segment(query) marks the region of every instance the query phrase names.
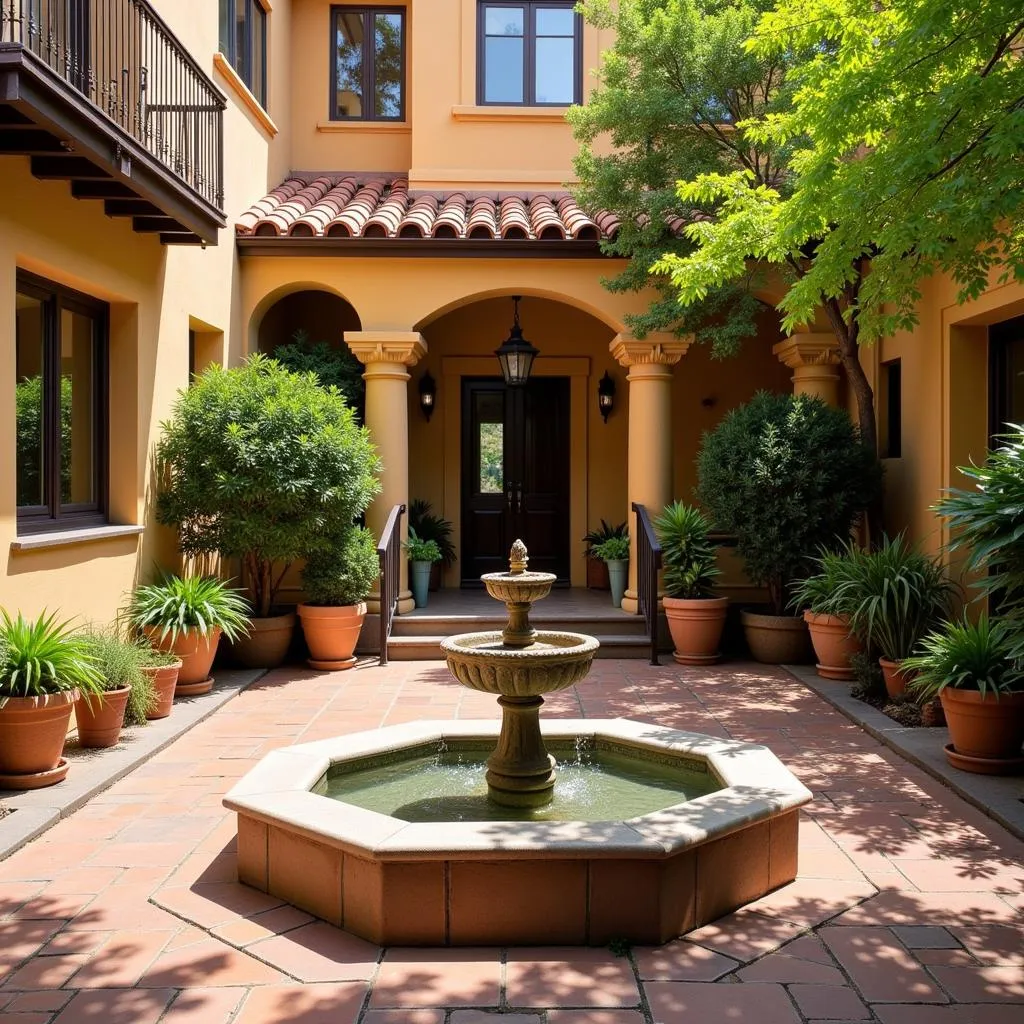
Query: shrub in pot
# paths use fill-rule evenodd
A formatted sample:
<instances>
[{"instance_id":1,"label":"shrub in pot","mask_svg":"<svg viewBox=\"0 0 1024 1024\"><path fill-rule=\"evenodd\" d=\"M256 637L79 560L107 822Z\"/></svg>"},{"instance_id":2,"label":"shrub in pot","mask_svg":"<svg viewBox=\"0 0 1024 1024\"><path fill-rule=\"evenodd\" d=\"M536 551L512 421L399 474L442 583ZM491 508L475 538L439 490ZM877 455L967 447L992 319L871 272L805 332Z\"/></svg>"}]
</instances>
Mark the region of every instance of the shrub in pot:
<instances>
[{"instance_id":1,"label":"shrub in pot","mask_svg":"<svg viewBox=\"0 0 1024 1024\"><path fill-rule=\"evenodd\" d=\"M87 632L88 649L101 676L102 692L93 694L80 693L75 703L75 714L79 744L84 747L95 748L111 747L117 743L128 712L128 704L134 692L136 697L133 719L137 724L137 713L140 703L147 709L152 699L152 687L142 668L146 661L149 645L144 640L128 638L116 626L103 629L94 629ZM144 710L141 721L145 722Z\"/></svg>"},{"instance_id":2,"label":"shrub in pot","mask_svg":"<svg viewBox=\"0 0 1024 1024\"><path fill-rule=\"evenodd\" d=\"M128 619L132 626L146 636L154 648L172 655L181 662L176 679L175 693L180 696L193 696L208 692L214 686L210 671L221 635L233 640L245 634L249 626L249 607L241 593L214 577L166 575L159 583L138 586L133 594L128 610ZM154 677L160 675L160 683L166 687L170 666L164 666L164 673L151 672Z\"/></svg>"},{"instance_id":3,"label":"shrub in pot","mask_svg":"<svg viewBox=\"0 0 1024 1024\"><path fill-rule=\"evenodd\" d=\"M607 538L592 548L592 552L607 564L612 603L617 608L621 606L628 579L628 564L630 549L628 533Z\"/></svg>"},{"instance_id":4,"label":"shrub in pot","mask_svg":"<svg viewBox=\"0 0 1024 1024\"><path fill-rule=\"evenodd\" d=\"M20 612L15 619L3 610L0 614L0 789L32 789L55 784L65 777L68 765L61 756L74 704L80 693L99 694L103 684L86 636L51 614L42 613L34 620L26 620Z\"/></svg>"},{"instance_id":5,"label":"shrub in pot","mask_svg":"<svg viewBox=\"0 0 1024 1024\"><path fill-rule=\"evenodd\" d=\"M738 554L743 558L747 575L754 584L767 588L770 604L764 614L746 611L741 614L748 643L756 660L772 663L805 661L810 655L806 625L801 617L785 615L794 580L806 574L816 551L846 540L855 521L880 491L881 467L873 454L861 443L859 432L845 412L807 395L795 396L760 392L748 403L730 411L714 430L705 435L698 458L697 497L716 529L735 536Z\"/></svg>"},{"instance_id":6,"label":"shrub in pot","mask_svg":"<svg viewBox=\"0 0 1024 1024\"><path fill-rule=\"evenodd\" d=\"M908 688L921 700L940 697L951 740L946 749L947 758L954 767L983 774L1002 774L1018 770L1024 762L1024 673L1018 660L1012 657L1013 629L1006 621L991 622L984 613L975 624L967 620L947 623L921 640L917 653L903 663L914 674Z\"/></svg>"},{"instance_id":7,"label":"shrub in pot","mask_svg":"<svg viewBox=\"0 0 1024 1024\"><path fill-rule=\"evenodd\" d=\"M653 523L662 548L663 580L666 593L663 602L666 618L674 646L674 659L681 664L694 665L711 664L719 659L718 650L727 612L728 598L714 596L713 585L719 573L715 549L709 540L710 524L699 508L677 501L667 505Z\"/></svg>"},{"instance_id":8,"label":"shrub in pot","mask_svg":"<svg viewBox=\"0 0 1024 1024\"><path fill-rule=\"evenodd\" d=\"M802 609L804 619L808 626L817 661L816 669L819 676L827 679L851 681L856 677L851 659L864 648L851 627L849 617L839 595L839 587L852 561L858 557L859 550L851 541L842 552L824 551L815 561L816 571L795 584L790 606L798 611Z\"/></svg>"},{"instance_id":9,"label":"shrub in pot","mask_svg":"<svg viewBox=\"0 0 1024 1024\"><path fill-rule=\"evenodd\" d=\"M440 588L441 574L441 567L449 568L457 561L456 551L452 540L453 526L451 522L439 515L433 513L431 504L423 499L413 499L408 506L408 524L410 530L414 530L418 537L425 540L435 540L441 552L441 560L432 564L431 570L429 590L436 591Z\"/></svg>"},{"instance_id":10,"label":"shrub in pot","mask_svg":"<svg viewBox=\"0 0 1024 1024\"><path fill-rule=\"evenodd\" d=\"M585 553L587 560L587 588L605 590L611 589L606 562L596 555L595 548L606 540L621 537L628 537L626 521L614 526L602 518L600 522L600 527L589 531L582 539L586 545Z\"/></svg>"},{"instance_id":11,"label":"shrub in pot","mask_svg":"<svg viewBox=\"0 0 1024 1024\"><path fill-rule=\"evenodd\" d=\"M923 636L949 615L956 591L940 563L911 546L902 535L893 539L885 537L877 549L869 551L848 550L843 559L843 574L834 591L835 600L849 618L851 629L870 650L877 652L890 699L902 696L906 691L907 673L903 664Z\"/></svg>"},{"instance_id":12,"label":"shrub in pot","mask_svg":"<svg viewBox=\"0 0 1024 1024\"><path fill-rule=\"evenodd\" d=\"M331 549L319 552L308 559L302 575L307 602L297 607L310 656L308 663L312 668L326 671L350 668L357 661L353 655L366 613L365 598L380 577L379 558L373 536L367 529L353 526L342 535Z\"/></svg>"},{"instance_id":13,"label":"shrub in pot","mask_svg":"<svg viewBox=\"0 0 1024 1024\"><path fill-rule=\"evenodd\" d=\"M329 548L338 524L355 522L378 491L379 462L367 431L336 388L322 387L314 373L292 373L275 361L256 354L240 366L229 369L213 366L198 376L188 390L180 393L157 448L159 484L156 507L158 521L178 529L180 549L187 557L215 555L239 561L252 597L254 616L248 635L239 639L233 650L240 663L253 667L271 667L285 659L296 616L277 606L279 588L291 564Z\"/></svg>"},{"instance_id":14,"label":"shrub in pot","mask_svg":"<svg viewBox=\"0 0 1024 1024\"><path fill-rule=\"evenodd\" d=\"M436 540L424 540L417 535L414 529L410 526L407 539L402 545L407 554L410 562L410 584L416 607L426 607L428 600L430 576L432 565L442 560L442 552Z\"/></svg>"}]
</instances>

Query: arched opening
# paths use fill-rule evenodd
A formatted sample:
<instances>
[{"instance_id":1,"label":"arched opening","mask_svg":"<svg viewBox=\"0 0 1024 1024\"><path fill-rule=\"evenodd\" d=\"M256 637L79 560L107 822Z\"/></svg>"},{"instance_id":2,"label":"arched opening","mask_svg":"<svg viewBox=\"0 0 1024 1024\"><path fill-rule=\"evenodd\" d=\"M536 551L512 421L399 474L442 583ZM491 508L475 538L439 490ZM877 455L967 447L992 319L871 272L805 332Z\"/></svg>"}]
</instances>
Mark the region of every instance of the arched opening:
<instances>
[{"instance_id":1,"label":"arched opening","mask_svg":"<svg viewBox=\"0 0 1024 1024\"><path fill-rule=\"evenodd\" d=\"M315 371L324 384L334 384L341 390L362 420L365 402L362 364L352 354L344 340L344 331L357 331L361 329L360 319L354 307L342 297L327 291L316 289L305 289L285 295L268 308L259 325L257 333L257 351L278 359L293 370Z\"/></svg>"}]
</instances>

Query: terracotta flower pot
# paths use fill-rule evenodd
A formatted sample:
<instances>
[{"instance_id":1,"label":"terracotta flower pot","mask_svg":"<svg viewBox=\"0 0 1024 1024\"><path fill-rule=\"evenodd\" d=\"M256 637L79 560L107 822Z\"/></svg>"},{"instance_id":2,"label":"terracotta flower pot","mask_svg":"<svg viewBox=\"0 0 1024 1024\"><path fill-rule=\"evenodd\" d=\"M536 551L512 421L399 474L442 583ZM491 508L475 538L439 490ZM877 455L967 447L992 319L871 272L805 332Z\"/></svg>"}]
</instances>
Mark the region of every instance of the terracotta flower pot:
<instances>
[{"instance_id":1,"label":"terracotta flower pot","mask_svg":"<svg viewBox=\"0 0 1024 1024\"><path fill-rule=\"evenodd\" d=\"M232 651L239 664L248 668L275 668L284 662L292 640L296 618L294 611L284 614L253 618L250 623L250 631L248 636L240 637L232 643Z\"/></svg>"},{"instance_id":2,"label":"terracotta flower pot","mask_svg":"<svg viewBox=\"0 0 1024 1024\"><path fill-rule=\"evenodd\" d=\"M168 717L171 713L177 683L182 665L180 660L168 666L156 666L143 668L143 672L151 679L156 699L154 706L146 715L148 720L154 720Z\"/></svg>"},{"instance_id":3,"label":"terracotta flower pot","mask_svg":"<svg viewBox=\"0 0 1024 1024\"><path fill-rule=\"evenodd\" d=\"M321 606L300 604L297 609L311 657L307 660L309 666L315 669L327 671L351 668L357 661L353 655L367 610L365 602L347 606Z\"/></svg>"},{"instance_id":4,"label":"terracotta flower pot","mask_svg":"<svg viewBox=\"0 0 1024 1024\"><path fill-rule=\"evenodd\" d=\"M848 681L854 679L854 673L850 661L852 656L862 650L862 646L857 637L850 634L848 621L845 617L814 613L810 611L804 611L804 619L808 626L812 643L817 659L816 669L819 676L827 679Z\"/></svg>"},{"instance_id":5,"label":"terracotta flower pot","mask_svg":"<svg viewBox=\"0 0 1024 1024\"><path fill-rule=\"evenodd\" d=\"M84 747L99 748L114 746L118 741L124 721L127 702L132 688L128 686L117 689L105 691L101 694L87 695L80 694L74 705L79 744Z\"/></svg>"},{"instance_id":6,"label":"terracotta flower pot","mask_svg":"<svg viewBox=\"0 0 1024 1024\"><path fill-rule=\"evenodd\" d=\"M811 660L812 653L807 626L801 616L781 616L742 611L741 618L747 643L752 656L759 662L769 664L804 664Z\"/></svg>"},{"instance_id":7,"label":"terracotta flower pot","mask_svg":"<svg viewBox=\"0 0 1024 1024\"><path fill-rule=\"evenodd\" d=\"M12 697L7 699L0 710L0 788L8 789L31 788L59 781L63 776L59 769L63 747L78 690L35 697ZM37 778L52 773L53 778Z\"/></svg>"},{"instance_id":8,"label":"terracotta flower pot","mask_svg":"<svg viewBox=\"0 0 1024 1024\"><path fill-rule=\"evenodd\" d=\"M902 667L902 661L894 662L880 657L879 662L881 666L887 694L892 700L905 696L907 683L913 678L914 673L904 671Z\"/></svg>"},{"instance_id":9,"label":"terracotta flower pot","mask_svg":"<svg viewBox=\"0 0 1024 1024\"><path fill-rule=\"evenodd\" d=\"M679 663L686 665L701 665L715 663L720 657L718 649L727 614L728 598L681 599L666 596L663 600L665 613L674 648L673 658Z\"/></svg>"},{"instance_id":10,"label":"terracotta flower pot","mask_svg":"<svg viewBox=\"0 0 1024 1024\"><path fill-rule=\"evenodd\" d=\"M181 667L177 677L178 687L193 687L210 682L211 687L210 671L221 635L220 627L216 627L205 635L193 629L183 632L172 642L169 635L161 640L161 629L148 627L144 631L152 644L157 649L174 655L181 661Z\"/></svg>"},{"instance_id":11,"label":"terracotta flower pot","mask_svg":"<svg viewBox=\"0 0 1024 1024\"><path fill-rule=\"evenodd\" d=\"M977 690L946 687L939 693L953 747L956 753L966 757L988 760L1020 760L1024 741L1024 693L1004 694L997 698L994 694L983 695ZM968 766L951 760L958 768Z\"/></svg>"}]
</instances>

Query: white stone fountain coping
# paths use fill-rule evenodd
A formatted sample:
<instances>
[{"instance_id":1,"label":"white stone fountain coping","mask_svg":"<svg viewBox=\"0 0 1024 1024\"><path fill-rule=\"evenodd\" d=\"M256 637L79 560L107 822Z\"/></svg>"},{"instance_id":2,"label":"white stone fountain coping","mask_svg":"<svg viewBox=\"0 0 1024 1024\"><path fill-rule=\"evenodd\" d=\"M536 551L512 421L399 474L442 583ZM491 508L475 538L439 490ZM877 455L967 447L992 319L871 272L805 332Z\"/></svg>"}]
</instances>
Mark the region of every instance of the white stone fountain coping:
<instances>
[{"instance_id":1,"label":"white stone fountain coping","mask_svg":"<svg viewBox=\"0 0 1024 1024\"><path fill-rule=\"evenodd\" d=\"M496 740L500 725L497 721L426 721L410 723L284 748L268 754L230 790L222 802L234 812L347 852L379 860L464 860L517 857L665 858L775 817L810 802L812 795L767 748L630 720L562 719L541 722L546 740L573 742L577 737L604 739L618 746L655 750L684 759L704 761L725 788L662 810L623 821L412 823L310 792L333 764L450 741Z\"/></svg>"}]
</instances>

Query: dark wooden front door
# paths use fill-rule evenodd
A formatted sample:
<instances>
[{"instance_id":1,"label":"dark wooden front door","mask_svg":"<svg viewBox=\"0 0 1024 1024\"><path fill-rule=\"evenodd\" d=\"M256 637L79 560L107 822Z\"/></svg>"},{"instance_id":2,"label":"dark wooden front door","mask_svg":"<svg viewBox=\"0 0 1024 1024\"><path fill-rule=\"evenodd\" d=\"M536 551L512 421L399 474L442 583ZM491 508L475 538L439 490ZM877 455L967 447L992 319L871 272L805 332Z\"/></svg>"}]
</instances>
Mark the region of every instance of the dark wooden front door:
<instances>
[{"instance_id":1,"label":"dark wooden front door","mask_svg":"<svg viewBox=\"0 0 1024 1024\"><path fill-rule=\"evenodd\" d=\"M569 417L569 378L539 377L518 388L508 388L500 378L463 379L462 404L462 507L461 572L463 586L477 586L482 573L506 571L511 544L520 537L529 549L531 570L555 573L562 584L569 585L569 472L570 468Z\"/></svg>"}]
</instances>

